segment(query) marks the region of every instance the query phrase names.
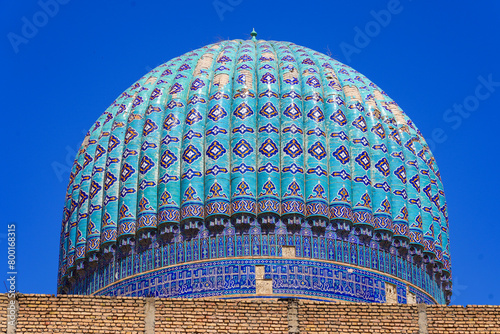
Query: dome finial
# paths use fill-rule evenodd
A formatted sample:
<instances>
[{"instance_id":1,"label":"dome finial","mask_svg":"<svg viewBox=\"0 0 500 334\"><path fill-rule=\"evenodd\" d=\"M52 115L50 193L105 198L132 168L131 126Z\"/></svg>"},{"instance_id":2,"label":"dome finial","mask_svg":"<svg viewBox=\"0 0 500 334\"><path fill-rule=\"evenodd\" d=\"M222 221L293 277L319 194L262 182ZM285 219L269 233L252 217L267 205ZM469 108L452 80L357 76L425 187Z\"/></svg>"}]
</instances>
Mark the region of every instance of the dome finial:
<instances>
[{"instance_id":1,"label":"dome finial","mask_svg":"<svg viewBox=\"0 0 500 334\"><path fill-rule=\"evenodd\" d=\"M250 40L254 41L257 41L256 37L257 35L257 33L253 27L253 29L251 33L252 39Z\"/></svg>"}]
</instances>

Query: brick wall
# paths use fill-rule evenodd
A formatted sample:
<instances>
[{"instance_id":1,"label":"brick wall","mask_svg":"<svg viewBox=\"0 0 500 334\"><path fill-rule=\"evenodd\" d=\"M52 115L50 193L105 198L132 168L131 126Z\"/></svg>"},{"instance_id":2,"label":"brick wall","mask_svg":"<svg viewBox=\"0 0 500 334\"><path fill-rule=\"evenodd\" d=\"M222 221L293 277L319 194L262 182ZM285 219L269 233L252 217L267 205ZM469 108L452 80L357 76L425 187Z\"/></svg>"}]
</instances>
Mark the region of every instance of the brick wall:
<instances>
[{"instance_id":1,"label":"brick wall","mask_svg":"<svg viewBox=\"0 0 500 334\"><path fill-rule=\"evenodd\" d=\"M7 315L8 299L7 294L1 294L0 297L0 309L3 311L0 311L0 333L6 333L7 331Z\"/></svg>"},{"instance_id":2,"label":"brick wall","mask_svg":"<svg viewBox=\"0 0 500 334\"><path fill-rule=\"evenodd\" d=\"M470 305L466 307L460 306L441 307L443 306L428 306L426 311L428 321L429 333L435 334L470 333L500 333L500 306L482 306Z\"/></svg>"},{"instance_id":3,"label":"brick wall","mask_svg":"<svg viewBox=\"0 0 500 334\"><path fill-rule=\"evenodd\" d=\"M145 300L141 298L116 298L85 296L63 296L53 297L45 295L18 295L19 309L16 333L124 333L136 334L144 333L144 318Z\"/></svg>"},{"instance_id":4,"label":"brick wall","mask_svg":"<svg viewBox=\"0 0 500 334\"><path fill-rule=\"evenodd\" d=\"M298 312L299 315L300 333L399 333L418 333L419 328L418 323L417 305L378 304L356 303L340 303L340 304L316 302L300 302Z\"/></svg>"},{"instance_id":5,"label":"brick wall","mask_svg":"<svg viewBox=\"0 0 500 334\"><path fill-rule=\"evenodd\" d=\"M307 333L311 334L342 333L410 333L415 334L440 333L500 333L500 306L431 306L419 305L334 303L294 300L256 299L252 300L182 299L159 299L149 298L74 296L26 295L18 294L17 299L19 308L17 316L17 328L15 332L8 328L6 323L7 307L7 297L4 293L0 298L0 333L121 333L128 334L143 333L147 334L164 333L284 333L290 334Z\"/></svg>"},{"instance_id":6,"label":"brick wall","mask_svg":"<svg viewBox=\"0 0 500 334\"><path fill-rule=\"evenodd\" d=\"M264 301L232 301L208 300L156 299L155 306L156 310L155 327L157 333L253 333L257 334L262 333L288 333L287 312L287 303Z\"/></svg>"}]
</instances>

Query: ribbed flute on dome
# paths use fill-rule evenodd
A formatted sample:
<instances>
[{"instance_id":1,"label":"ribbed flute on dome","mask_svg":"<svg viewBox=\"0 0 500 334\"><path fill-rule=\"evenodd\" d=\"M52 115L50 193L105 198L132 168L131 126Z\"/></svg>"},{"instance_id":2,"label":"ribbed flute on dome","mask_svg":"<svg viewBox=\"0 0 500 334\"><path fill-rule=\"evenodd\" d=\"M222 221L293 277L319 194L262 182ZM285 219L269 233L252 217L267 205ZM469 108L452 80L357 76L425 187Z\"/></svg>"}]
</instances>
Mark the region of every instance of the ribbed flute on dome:
<instances>
[{"instance_id":1,"label":"ribbed flute on dome","mask_svg":"<svg viewBox=\"0 0 500 334\"><path fill-rule=\"evenodd\" d=\"M451 277L447 208L440 174L433 156L421 133L397 104L381 89L357 71L319 52L288 42L258 40L254 29L249 40L221 41L184 54L153 69L117 98L87 133L73 165L67 192L62 225L58 293L132 296L245 298L287 297L334 301L386 302L394 298L399 302L449 303L451 295Z\"/></svg>"}]
</instances>

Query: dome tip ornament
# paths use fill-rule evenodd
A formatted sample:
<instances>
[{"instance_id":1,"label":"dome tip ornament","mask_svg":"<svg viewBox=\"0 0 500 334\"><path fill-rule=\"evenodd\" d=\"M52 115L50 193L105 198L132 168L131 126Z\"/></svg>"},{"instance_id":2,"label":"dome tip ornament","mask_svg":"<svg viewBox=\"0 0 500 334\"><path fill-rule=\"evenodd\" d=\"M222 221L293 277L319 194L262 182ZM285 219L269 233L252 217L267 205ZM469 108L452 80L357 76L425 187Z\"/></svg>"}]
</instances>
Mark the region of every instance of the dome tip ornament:
<instances>
[{"instance_id":1,"label":"dome tip ornament","mask_svg":"<svg viewBox=\"0 0 500 334\"><path fill-rule=\"evenodd\" d=\"M252 36L251 40L253 41L257 41L256 37L257 35L257 33L253 27L251 34L250 35Z\"/></svg>"}]
</instances>

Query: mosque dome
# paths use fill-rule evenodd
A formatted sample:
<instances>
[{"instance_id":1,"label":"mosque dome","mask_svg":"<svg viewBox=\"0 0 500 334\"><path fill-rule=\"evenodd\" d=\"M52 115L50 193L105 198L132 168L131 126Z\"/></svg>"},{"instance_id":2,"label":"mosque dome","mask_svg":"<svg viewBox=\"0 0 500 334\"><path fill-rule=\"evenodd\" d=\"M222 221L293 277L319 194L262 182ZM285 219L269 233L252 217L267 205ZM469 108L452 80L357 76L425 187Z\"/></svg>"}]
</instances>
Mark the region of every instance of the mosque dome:
<instances>
[{"instance_id":1,"label":"mosque dome","mask_svg":"<svg viewBox=\"0 0 500 334\"><path fill-rule=\"evenodd\" d=\"M132 296L245 298L266 297L284 297L371 302L385 302L394 297L400 302L448 303L451 295L451 273L449 253L447 208L440 174L434 158L420 132L398 105L381 89L357 71L319 52L287 42L257 40L254 35L252 39L222 41L187 53L155 68L122 93L99 118L85 137L72 168L63 216L58 282L58 293Z\"/></svg>"}]
</instances>

